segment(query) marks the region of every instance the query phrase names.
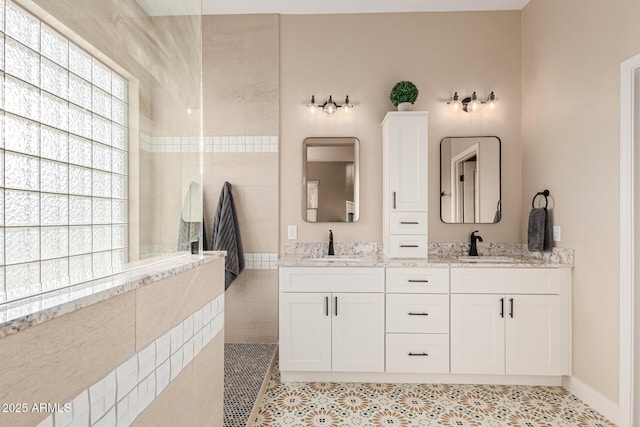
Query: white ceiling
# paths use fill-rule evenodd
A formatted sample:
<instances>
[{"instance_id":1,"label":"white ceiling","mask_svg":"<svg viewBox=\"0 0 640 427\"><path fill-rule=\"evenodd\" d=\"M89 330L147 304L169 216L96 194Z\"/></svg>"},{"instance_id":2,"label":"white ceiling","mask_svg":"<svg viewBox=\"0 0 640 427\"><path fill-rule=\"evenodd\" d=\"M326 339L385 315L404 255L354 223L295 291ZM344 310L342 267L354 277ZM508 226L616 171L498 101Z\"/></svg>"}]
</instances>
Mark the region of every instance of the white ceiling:
<instances>
[{"instance_id":1,"label":"white ceiling","mask_svg":"<svg viewBox=\"0 0 640 427\"><path fill-rule=\"evenodd\" d=\"M395 12L462 11L509 10L521 10L530 0L136 0L150 16L197 14L238 14L261 13L296 14L367 13Z\"/></svg>"}]
</instances>

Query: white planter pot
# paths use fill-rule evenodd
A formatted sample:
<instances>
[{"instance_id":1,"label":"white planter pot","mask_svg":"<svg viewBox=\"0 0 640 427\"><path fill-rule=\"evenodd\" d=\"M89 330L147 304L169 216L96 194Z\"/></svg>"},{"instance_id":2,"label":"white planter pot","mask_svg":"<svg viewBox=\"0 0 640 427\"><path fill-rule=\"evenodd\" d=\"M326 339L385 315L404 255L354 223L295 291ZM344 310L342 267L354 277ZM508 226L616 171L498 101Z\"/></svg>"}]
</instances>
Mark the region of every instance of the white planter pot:
<instances>
[{"instance_id":1,"label":"white planter pot","mask_svg":"<svg viewBox=\"0 0 640 427\"><path fill-rule=\"evenodd\" d=\"M399 103L397 107L398 111L410 111L411 107L413 104L409 102L401 102L403 103Z\"/></svg>"}]
</instances>

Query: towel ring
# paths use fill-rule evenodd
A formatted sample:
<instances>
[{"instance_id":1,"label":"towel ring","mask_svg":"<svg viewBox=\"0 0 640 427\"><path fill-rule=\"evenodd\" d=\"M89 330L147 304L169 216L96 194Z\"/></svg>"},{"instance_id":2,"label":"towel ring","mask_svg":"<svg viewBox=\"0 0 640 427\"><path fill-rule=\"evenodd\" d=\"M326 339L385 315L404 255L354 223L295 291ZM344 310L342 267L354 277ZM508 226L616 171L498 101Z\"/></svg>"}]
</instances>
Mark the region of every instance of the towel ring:
<instances>
[{"instance_id":1,"label":"towel ring","mask_svg":"<svg viewBox=\"0 0 640 427\"><path fill-rule=\"evenodd\" d=\"M535 201L538 196L543 196L545 199L545 204L544 208L546 209L548 206L548 197L550 194L549 190L544 190L544 191L536 193L532 200L532 208L535 208Z\"/></svg>"}]
</instances>

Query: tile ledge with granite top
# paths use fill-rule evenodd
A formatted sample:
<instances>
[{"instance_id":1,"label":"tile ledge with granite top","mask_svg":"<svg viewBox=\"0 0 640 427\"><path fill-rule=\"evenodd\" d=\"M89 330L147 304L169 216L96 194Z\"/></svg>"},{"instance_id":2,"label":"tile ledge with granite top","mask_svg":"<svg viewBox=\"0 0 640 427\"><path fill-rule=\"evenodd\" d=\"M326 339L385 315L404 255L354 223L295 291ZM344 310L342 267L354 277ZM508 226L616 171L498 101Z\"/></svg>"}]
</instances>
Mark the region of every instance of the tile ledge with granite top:
<instances>
[{"instance_id":1,"label":"tile ledge with granite top","mask_svg":"<svg viewBox=\"0 0 640 427\"><path fill-rule=\"evenodd\" d=\"M27 328L92 305L124 293L153 283L217 260L227 255L225 251L212 251L197 255L187 253L162 259L152 263L147 262L129 270L106 277L90 281L16 301L0 304L0 339L19 332Z\"/></svg>"},{"instance_id":2,"label":"tile ledge with granite top","mask_svg":"<svg viewBox=\"0 0 640 427\"><path fill-rule=\"evenodd\" d=\"M478 245L480 256L476 259L467 256L468 252L468 243L430 243L428 247L429 255L423 259L409 258L387 258L382 255L382 244L377 242L353 242L335 243L335 256L327 256L328 243L316 242L288 242L285 247L285 253L277 262L277 266L288 267L441 267L479 267L486 268L490 267L513 268L550 268L573 267L574 259L574 250L564 248L554 248L548 252L529 252L525 243L491 243Z\"/></svg>"}]
</instances>

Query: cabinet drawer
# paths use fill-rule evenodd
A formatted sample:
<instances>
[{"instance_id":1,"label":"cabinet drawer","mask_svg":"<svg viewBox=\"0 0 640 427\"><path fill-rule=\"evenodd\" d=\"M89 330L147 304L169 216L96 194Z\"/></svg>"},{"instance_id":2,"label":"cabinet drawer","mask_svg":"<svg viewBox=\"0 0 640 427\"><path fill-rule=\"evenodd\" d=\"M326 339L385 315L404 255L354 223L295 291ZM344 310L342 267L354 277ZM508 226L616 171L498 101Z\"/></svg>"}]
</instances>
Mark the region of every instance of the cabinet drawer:
<instances>
[{"instance_id":1,"label":"cabinet drawer","mask_svg":"<svg viewBox=\"0 0 640 427\"><path fill-rule=\"evenodd\" d=\"M386 299L386 332L415 333L448 333L449 329L449 295L424 295L402 294L387 294Z\"/></svg>"},{"instance_id":2,"label":"cabinet drawer","mask_svg":"<svg viewBox=\"0 0 640 427\"><path fill-rule=\"evenodd\" d=\"M390 234L426 234L427 230L427 217L426 212L390 212Z\"/></svg>"},{"instance_id":3,"label":"cabinet drawer","mask_svg":"<svg viewBox=\"0 0 640 427\"><path fill-rule=\"evenodd\" d=\"M389 256L392 258L427 258L427 239L426 235L390 235L390 245Z\"/></svg>"},{"instance_id":4,"label":"cabinet drawer","mask_svg":"<svg viewBox=\"0 0 640 427\"><path fill-rule=\"evenodd\" d=\"M506 268L451 268L451 293L495 293L518 294L558 294L564 291L568 291L568 287L571 282L571 271L567 268Z\"/></svg>"},{"instance_id":5,"label":"cabinet drawer","mask_svg":"<svg viewBox=\"0 0 640 427\"><path fill-rule=\"evenodd\" d=\"M386 268L386 291L394 293L449 293L449 268Z\"/></svg>"},{"instance_id":6,"label":"cabinet drawer","mask_svg":"<svg viewBox=\"0 0 640 427\"><path fill-rule=\"evenodd\" d=\"M407 373L449 373L449 337L445 334L386 334L386 372Z\"/></svg>"},{"instance_id":7,"label":"cabinet drawer","mask_svg":"<svg viewBox=\"0 0 640 427\"><path fill-rule=\"evenodd\" d=\"M280 267L279 272L279 282L280 292L384 292L384 268L376 267Z\"/></svg>"}]
</instances>

